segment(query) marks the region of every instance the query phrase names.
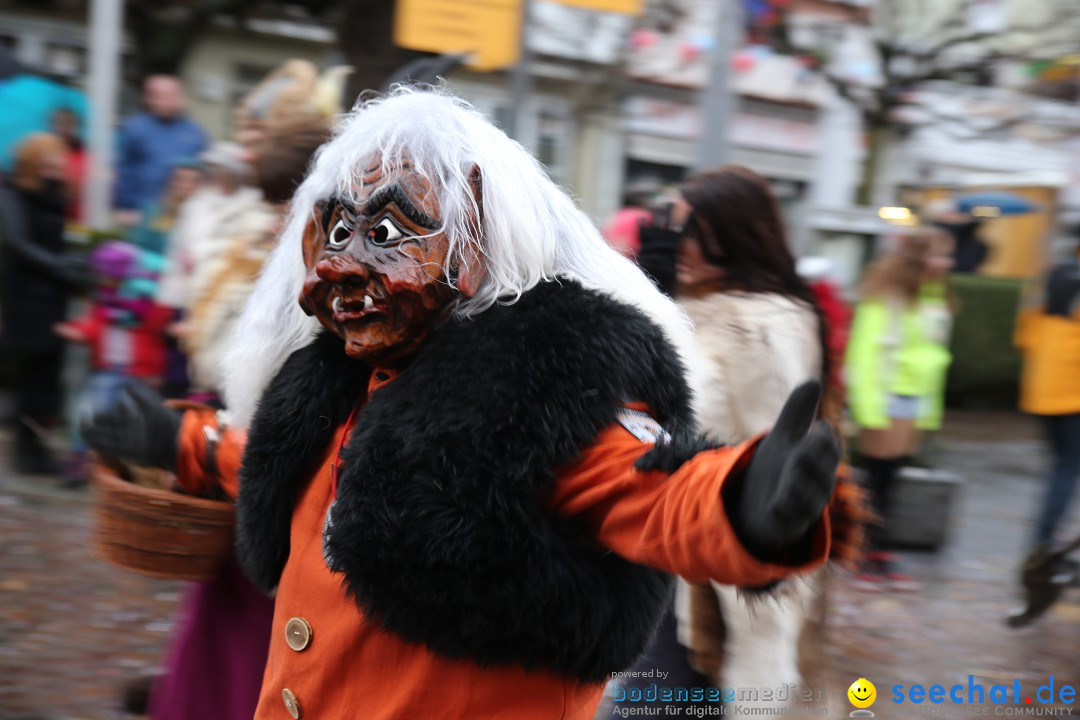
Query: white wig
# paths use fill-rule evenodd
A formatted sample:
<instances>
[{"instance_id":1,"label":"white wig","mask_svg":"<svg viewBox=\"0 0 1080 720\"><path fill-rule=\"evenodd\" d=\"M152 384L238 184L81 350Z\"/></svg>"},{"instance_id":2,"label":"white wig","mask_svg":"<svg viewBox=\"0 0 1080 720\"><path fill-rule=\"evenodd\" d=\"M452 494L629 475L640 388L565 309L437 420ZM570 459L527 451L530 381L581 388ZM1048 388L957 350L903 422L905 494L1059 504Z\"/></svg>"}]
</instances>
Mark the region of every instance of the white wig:
<instances>
[{"instance_id":1,"label":"white wig","mask_svg":"<svg viewBox=\"0 0 1080 720\"><path fill-rule=\"evenodd\" d=\"M394 176L405 162L439 194L442 230L449 240L448 266L481 256L485 272L475 297L456 299L455 313L469 315L481 312L496 302L510 303L541 281L567 277L642 309L662 327L689 365L692 348L691 325L679 308L659 291L637 267L608 246L592 222L548 176L533 157L466 102L440 89L417 89L398 86L387 95L361 102L339 125L332 139L318 151L311 171L294 195L290 215L279 243L265 267L240 320L234 342L224 361L226 401L237 424L247 425L266 386L292 352L311 342L320 326L317 320L304 314L298 303L306 271L302 256L302 234L317 202L338 194L349 196L361 182L361 171L380 161L384 176ZM480 171L481 239L475 236L474 168Z\"/></svg>"}]
</instances>

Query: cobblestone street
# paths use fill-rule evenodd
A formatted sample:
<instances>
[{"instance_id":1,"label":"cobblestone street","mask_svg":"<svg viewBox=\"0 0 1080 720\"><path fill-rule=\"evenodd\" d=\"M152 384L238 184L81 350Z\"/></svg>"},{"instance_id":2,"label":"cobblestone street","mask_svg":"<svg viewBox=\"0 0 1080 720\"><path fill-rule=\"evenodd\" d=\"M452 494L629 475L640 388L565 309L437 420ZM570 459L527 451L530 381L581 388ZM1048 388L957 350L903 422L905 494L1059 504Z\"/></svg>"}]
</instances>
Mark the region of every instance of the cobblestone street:
<instances>
[{"instance_id":1,"label":"cobblestone street","mask_svg":"<svg viewBox=\"0 0 1080 720\"><path fill-rule=\"evenodd\" d=\"M920 593L864 593L855 589L847 573L837 573L832 584L826 645L822 648L830 717L846 717L851 709L844 694L851 681L864 676L877 684L880 699L873 709L880 717L897 711L887 700L892 684L967 684L969 674L987 686L1019 679L1028 693L1054 676L1056 684L1080 685L1080 590L1071 590L1052 612L1033 626L1019 631L1006 629L1001 619L1017 603L1016 568L1023 553L1045 459L1037 425L1025 417L955 412L935 443L934 464L954 471L965 479L946 546L937 553L903 553L904 567L924 585ZM111 568L96 558L91 547L90 493L85 490L62 490L55 479L12 476L5 468L0 481L0 718L30 720L122 718L117 703L124 682L154 671L170 629L171 616L181 584L146 579ZM1080 529L1073 511L1070 531ZM7 435L0 450L7 457Z\"/></svg>"}]
</instances>

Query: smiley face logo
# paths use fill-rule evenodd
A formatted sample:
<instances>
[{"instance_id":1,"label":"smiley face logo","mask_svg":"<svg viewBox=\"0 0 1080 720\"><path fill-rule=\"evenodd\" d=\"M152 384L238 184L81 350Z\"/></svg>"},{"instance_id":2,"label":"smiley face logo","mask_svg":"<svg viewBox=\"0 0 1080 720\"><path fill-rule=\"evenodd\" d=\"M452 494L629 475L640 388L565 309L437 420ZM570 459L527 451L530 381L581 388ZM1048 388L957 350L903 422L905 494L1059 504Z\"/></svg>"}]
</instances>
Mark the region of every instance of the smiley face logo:
<instances>
[{"instance_id":1,"label":"smiley face logo","mask_svg":"<svg viewBox=\"0 0 1080 720\"><path fill-rule=\"evenodd\" d=\"M850 685L847 694L850 702L857 708L866 708L872 706L876 699L876 688L871 682L864 678L860 678Z\"/></svg>"}]
</instances>

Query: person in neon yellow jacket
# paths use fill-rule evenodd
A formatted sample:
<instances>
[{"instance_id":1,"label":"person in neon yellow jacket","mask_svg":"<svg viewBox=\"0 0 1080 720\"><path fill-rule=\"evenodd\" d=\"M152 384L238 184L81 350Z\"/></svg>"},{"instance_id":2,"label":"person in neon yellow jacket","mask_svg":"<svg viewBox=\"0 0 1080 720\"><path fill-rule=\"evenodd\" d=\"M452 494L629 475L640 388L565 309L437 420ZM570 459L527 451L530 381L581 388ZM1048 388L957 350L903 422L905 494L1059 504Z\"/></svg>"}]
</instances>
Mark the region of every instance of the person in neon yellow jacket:
<instances>
[{"instance_id":1,"label":"person in neon yellow jacket","mask_svg":"<svg viewBox=\"0 0 1080 720\"><path fill-rule=\"evenodd\" d=\"M890 396L915 397L920 399L912 420L916 430L936 430L941 426L945 375L952 358L947 345L951 319L943 283L927 283L919 289L915 304L904 306L875 298L866 299L858 306L846 355L846 366L850 408L856 424L863 429L888 429L892 425L889 409Z\"/></svg>"},{"instance_id":2,"label":"person in neon yellow jacket","mask_svg":"<svg viewBox=\"0 0 1080 720\"><path fill-rule=\"evenodd\" d=\"M920 431L935 430L941 425L945 376L952 357L948 345L953 317L944 280L952 264L953 242L949 236L935 229L914 229L897 238L896 248L875 262L865 276L860 303L856 309L845 357L845 374L850 412L859 429L858 448L865 460L872 506L880 517L885 518L890 488L899 466L918 448ZM875 588L885 579L898 588L912 585L911 579L892 571L893 557L881 550L883 529L880 525L871 535L866 570L859 579Z\"/></svg>"}]
</instances>

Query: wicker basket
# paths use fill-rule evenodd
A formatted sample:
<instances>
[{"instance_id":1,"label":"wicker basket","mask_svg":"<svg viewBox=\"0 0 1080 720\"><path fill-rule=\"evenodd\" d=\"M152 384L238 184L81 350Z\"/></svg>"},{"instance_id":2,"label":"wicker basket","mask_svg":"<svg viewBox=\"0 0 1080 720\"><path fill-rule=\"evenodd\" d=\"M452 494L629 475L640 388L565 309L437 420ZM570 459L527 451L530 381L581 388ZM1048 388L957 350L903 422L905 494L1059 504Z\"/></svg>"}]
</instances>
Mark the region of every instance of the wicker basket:
<instances>
[{"instance_id":1,"label":"wicker basket","mask_svg":"<svg viewBox=\"0 0 1080 720\"><path fill-rule=\"evenodd\" d=\"M234 507L231 503L193 497L166 490L142 486L121 479L113 469L95 464L92 473L96 490L95 515L95 545L105 560L121 568L151 577L184 580L199 580L213 578L233 552Z\"/></svg>"}]
</instances>

